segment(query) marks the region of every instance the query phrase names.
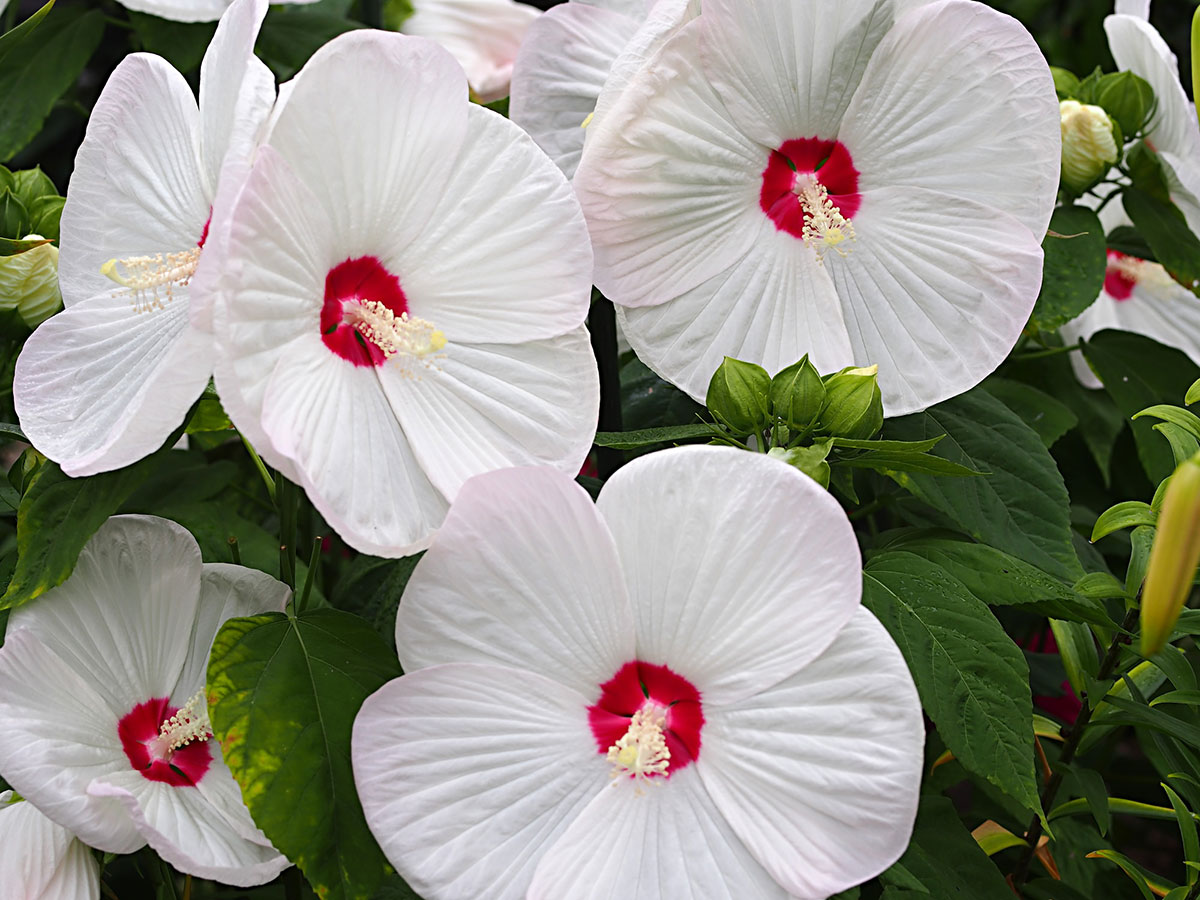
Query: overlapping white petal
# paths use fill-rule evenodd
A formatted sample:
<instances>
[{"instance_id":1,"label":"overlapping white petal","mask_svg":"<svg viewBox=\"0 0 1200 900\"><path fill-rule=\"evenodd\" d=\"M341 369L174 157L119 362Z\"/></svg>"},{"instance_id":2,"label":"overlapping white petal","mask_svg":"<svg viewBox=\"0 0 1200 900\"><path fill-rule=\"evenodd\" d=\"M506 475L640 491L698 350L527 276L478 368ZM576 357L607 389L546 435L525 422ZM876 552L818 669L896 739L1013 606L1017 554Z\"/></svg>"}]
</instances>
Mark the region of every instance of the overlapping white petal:
<instances>
[{"instance_id":1,"label":"overlapping white petal","mask_svg":"<svg viewBox=\"0 0 1200 900\"><path fill-rule=\"evenodd\" d=\"M15 799L11 791L0 792L0 882L11 895L22 900L98 900L100 894L99 865L87 847L68 831L50 820L29 802Z\"/></svg>"},{"instance_id":2,"label":"overlapping white petal","mask_svg":"<svg viewBox=\"0 0 1200 900\"><path fill-rule=\"evenodd\" d=\"M467 102L462 73L447 52L422 38L361 32L340 36L312 57L286 95L234 210L224 260L227 275L213 317L219 352L215 376L231 417L267 461L302 485L327 521L355 548L378 555L401 556L424 548L463 481L485 470L537 462L576 472L589 447L598 405L596 366L582 326L590 294L591 257L582 215L564 177L514 124ZM429 358L397 357L375 365L358 365L326 346L320 329L328 274L334 267L362 257L397 279L409 315L431 324L448 342Z\"/></svg>"},{"instance_id":3,"label":"overlapping white petal","mask_svg":"<svg viewBox=\"0 0 1200 900\"><path fill-rule=\"evenodd\" d=\"M585 698L576 691L534 673L499 666L458 663L422 669L386 685L366 700L355 721L352 744L355 780L367 819L383 850L407 882L427 900L517 900L523 898L547 844L559 836L586 805L609 784L608 768L588 729Z\"/></svg>"},{"instance_id":4,"label":"overlapping white petal","mask_svg":"<svg viewBox=\"0 0 1200 900\"><path fill-rule=\"evenodd\" d=\"M6 726L0 733L0 771L11 784L55 821L98 849L120 853L134 851L147 842L181 871L245 886L269 881L288 864L255 827L214 741L207 747L213 758L195 786L175 786L149 777L133 767L118 730L118 723L147 701L164 698L179 707L203 688L205 666L212 639L221 623L231 616L281 610L288 589L262 573L225 565L203 566L196 541L180 526L155 517L125 516L110 519L87 544L69 580L11 615L5 644L0 650L0 711Z\"/></svg>"},{"instance_id":5,"label":"overlapping white petal","mask_svg":"<svg viewBox=\"0 0 1200 900\"><path fill-rule=\"evenodd\" d=\"M879 364L886 414L906 414L966 390L987 374L1012 346L1038 293L1039 280L1017 271L1040 272L1039 245L1054 206L1060 162L1059 114L1048 67L1029 34L1013 20L970 0L894 4L889 0L799 4L776 0L753 3L713 0L636 73L588 141L575 181L596 248L596 284L626 311L622 320L632 345L654 370L699 399L722 355L748 359L774 370L810 353L841 366L848 345L856 365ZM810 249L765 214L764 175L771 153L790 140L839 140L856 175L841 189L856 196L848 209L857 237L825 253L825 272L812 265ZM796 244L790 265L769 239Z\"/></svg>"},{"instance_id":6,"label":"overlapping white petal","mask_svg":"<svg viewBox=\"0 0 1200 900\"><path fill-rule=\"evenodd\" d=\"M401 30L408 34L432 39L450 52L465 71L473 92L483 103L492 102L507 95L515 59L526 31L539 15L537 8L512 0L413 0L413 14L402 23Z\"/></svg>"},{"instance_id":7,"label":"overlapping white petal","mask_svg":"<svg viewBox=\"0 0 1200 900\"><path fill-rule=\"evenodd\" d=\"M122 467L156 450L181 422L212 372L212 340L189 324L191 293L209 290L215 277L202 250L215 215L220 228L222 210L214 210L223 160L247 157L273 98L273 83L264 66L253 58L253 44L266 9L265 0L238 0L219 24L202 66L200 109L185 79L162 58L143 53L128 55L114 71L93 111L76 161L61 225L60 280L67 311L43 324L26 343L14 376L14 400L23 428L34 444L72 475L87 475ZM117 272L132 272L139 257L159 258L163 284L145 289L117 285L101 269L117 259ZM180 263L161 262L168 254L180 254ZM236 165L224 177L240 177Z\"/></svg>"}]
</instances>

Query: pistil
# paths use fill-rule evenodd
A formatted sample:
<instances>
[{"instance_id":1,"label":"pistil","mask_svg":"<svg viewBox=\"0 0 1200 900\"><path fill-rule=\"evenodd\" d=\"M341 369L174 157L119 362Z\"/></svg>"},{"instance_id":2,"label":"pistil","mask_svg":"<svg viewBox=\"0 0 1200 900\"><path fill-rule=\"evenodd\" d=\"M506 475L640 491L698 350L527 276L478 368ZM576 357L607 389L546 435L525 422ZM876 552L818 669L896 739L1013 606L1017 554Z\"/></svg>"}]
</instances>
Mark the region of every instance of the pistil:
<instances>
[{"instance_id":1,"label":"pistil","mask_svg":"<svg viewBox=\"0 0 1200 900\"><path fill-rule=\"evenodd\" d=\"M345 304L343 312L343 322L357 330L362 337L374 344L387 359L398 356L424 360L444 348L447 342L445 335L431 323L403 312L398 316L385 304L372 300L357 299Z\"/></svg>"},{"instance_id":2,"label":"pistil","mask_svg":"<svg viewBox=\"0 0 1200 900\"><path fill-rule=\"evenodd\" d=\"M142 313L164 308L164 302L172 302L175 288L187 286L195 272L201 253L201 247L197 246L189 250L108 260L100 268L101 273L128 291L135 313Z\"/></svg>"},{"instance_id":3,"label":"pistil","mask_svg":"<svg viewBox=\"0 0 1200 900\"><path fill-rule=\"evenodd\" d=\"M849 251L841 245L847 240L855 240L854 225L844 216L828 194L828 190L814 174L802 173L797 175L793 189L805 214L805 220L802 233L802 241L815 251L820 264L827 248L832 248L842 257L848 256Z\"/></svg>"},{"instance_id":4,"label":"pistil","mask_svg":"<svg viewBox=\"0 0 1200 900\"><path fill-rule=\"evenodd\" d=\"M195 741L206 741L213 735L203 690L201 690L173 715L161 723L159 736L151 743L151 750L157 758L168 759L173 752Z\"/></svg>"},{"instance_id":5,"label":"pistil","mask_svg":"<svg viewBox=\"0 0 1200 900\"><path fill-rule=\"evenodd\" d=\"M669 769L671 756L664 733L665 712L655 707L644 707L635 713L625 734L607 750L607 759L613 766L611 777L615 779L626 775L638 782L648 781L651 777L665 775Z\"/></svg>"}]
</instances>

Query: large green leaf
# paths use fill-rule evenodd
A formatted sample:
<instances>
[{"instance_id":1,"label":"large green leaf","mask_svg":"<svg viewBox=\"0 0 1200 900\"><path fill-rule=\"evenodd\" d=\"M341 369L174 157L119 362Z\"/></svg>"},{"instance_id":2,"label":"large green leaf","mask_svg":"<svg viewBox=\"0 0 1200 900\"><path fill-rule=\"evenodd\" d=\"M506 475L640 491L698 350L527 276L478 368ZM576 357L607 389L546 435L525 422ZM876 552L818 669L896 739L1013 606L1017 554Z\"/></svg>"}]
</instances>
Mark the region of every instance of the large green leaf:
<instances>
[{"instance_id":1,"label":"large green leaf","mask_svg":"<svg viewBox=\"0 0 1200 900\"><path fill-rule=\"evenodd\" d=\"M304 612L294 618L278 613L229 620L217 635L209 662L207 692L213 730L256 823L279 850L297 864L322 900L368 900L384 878L388 865L366 823L355 788L349 753L353 720L366 697L401 672L396 657L366 622L348 613L327 608Z\"/></svg>"},{"instance_id":2,"label":"large green leaf","mask_svg":"<svg viewBox=\"0 0 1200 900\"><path fill-rule=\"evenodd\" d=\"M993 376L983 383L989 393L1002 402L1037 433L1047 448L1051 447L1065 434L1079 424L1079 419L1070 407L1043 391L1021 382Z\"/></svg>"},{"instance_id":3,"label":"large green leaf","mask_svg":"<svg viewBox=\"0 0 1200 900\"><path fill-rule=\"evenodd\" d=\"M1076 317L1096 300L1103 285L1106 268L1106 241L1103 228L1095 212L1082 206L1064 206L1055 210L1049 225L1051 233L1043 240L1044 258L1042 287L1031 317L1031 324L1040 331L1052 331Z\"/></svg>"},{"instance_id":4,"label":"large green leaf","mask_svg":"<svg viewBox=\"0 0 1200 900\"><path fill-rule=\"evenodd\" d=\"M1195 292L1200 284L1200 238L1191 232L1181 211L1174 204L1134 187L1126 190L1122 197L1126 211L1151 248L1157 260L1180 282Z\"/></svg>"},{"instance_id":5,"label":"large green leaf","mask_svg":"<svg viewBox=\"0 0 1200 900\"><path fill-rule=\"evenodd\" d=\"M913 441L947 434L932 452L968 468L990 473L981 477L952 479L913 473L889 473L896 482L955 522L976 540L1000 549L1070 583L1084 575L1071 543L1068 494L1056 465L1037 433L985 389L979 388L920 413L889 421L886 436Z\"/></svg>"},{"instance_id":6,"label":"large green leaf","mask_svg":"<svg viewBox=\"0 0 1200 900\"><path fill-rule=\"evenodd\" d=\"M1013 895L999 871L980 847L960 819L951 801L939 796L922 796L911 844L903 856L893 867L882 874L881 879L891 890L900 892L884 896L919 897L921 888L935 900L1013 900Z\"/></svg>"},{"instance_id":7,"label":"large green leaf","mask_svg":"<svg viewBox=\"0 0 1200 900\"><path fill-rule=\"evenodd\" d=\"M338 35L363 27L361 23L347 19L344 13L332 12L318 4L311 7L289 8L278 6L270 10L263 23L257 43L258 52L280 80L288 79L297 72L317 49Z\"/></svg>"},{"instance_id":8,"label":"large green leaf","mask_svg":"<svg viewBox=\"0 0 1200 900\"><path fill-rule=\"evenodd\" d=\"M596 446L620 450L634 450L664 444L675 444L679 442L711 437L726 433L714 425L697 422L696 424L671 426L619 432L598 432L593 440Z\"/></svg>"},{"instance_id":9,"label":"large green leaf","mask_svg":"<svg viewBox=\"0 0 1200 900\"><path fill-rule=\"evenodd\" d=\"M143 13L129 11L130 21L144 51L161 55L183 73L188 73L199 66L216 29L216 22L178 22Z\"/></svg>"},{"instance_id":10,"label":"large green leaf","mask_svg":"<svg viewBox=\"0 0 1200 900\"><path fill-rule=\"evenodd\" d=\"M1140 335L1124 332L1104 330L1094 335L1083 344L1083 351L1089 363L1097 373L1114 403L1127 419L1147 408L1160 404L1179 403L1191 384L1200 376L1200 369L1183 353ZM1140 460L1152 483L1156 484L1172 472L1174 467L1170 445L1153 427L1153 419L1146 417L1131 422Z\"/></svg>"},{"instance_id":11,"label":"large green leaf","mask_svg":"<svg viewBox=\"0 0 1200 900\"><path fill-rule=\"evenodd\" d=\"M56 464L47 460L41 465L26 488L17 511L17 531L18 561L7 590L0 598L0 609L16 606L29 601L65 581L70 575L85 544L110 515L115 514L128 497L158 466L164 452L160 452L126 468L85 478L70 478Z\"/></svg>"},{"instance_id":12,"label":"large green leaf","mask_svg":"<svg viewBox=\"0 0 1200 900\"><path fill-rule=\"evenodd\" d=\"M913 675L926 713L934 722L942 739L964 767L982 776L1031 810L1040 810L1033 761L1032 707L1028 668L1022 653L986 606L956 578L931 561L903 551L883 553L870 559L864 574L864 604L880 619L900 648Z\"/></svg>"},{"instance_id":13,"label":"large green leaf","mask_svg":"<svg viewBox=\"0 0 1200 900\"><path fill-rule=\"evenodd\" d=\"M101 40L104 30L104 15L99 9L86 11L79 7L67 7L55 10L11 48L0 47L0 161L9 159L37 135L56 101L74 84Z\"/></svg>"}]
</instances>

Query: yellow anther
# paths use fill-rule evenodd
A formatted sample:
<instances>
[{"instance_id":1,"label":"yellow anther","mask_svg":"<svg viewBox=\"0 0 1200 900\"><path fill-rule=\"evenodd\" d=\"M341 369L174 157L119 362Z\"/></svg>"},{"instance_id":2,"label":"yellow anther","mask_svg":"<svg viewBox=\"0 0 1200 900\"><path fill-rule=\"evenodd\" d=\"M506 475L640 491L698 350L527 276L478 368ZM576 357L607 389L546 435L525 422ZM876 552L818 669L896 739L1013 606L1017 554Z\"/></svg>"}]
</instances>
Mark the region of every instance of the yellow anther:
<instances>
[{"instance_id":1,"label":"yellow anther","mask_svg":"<svg viewBox=\"0 0 1200 900\"><path fill-rule=\"evenodd\" d=\"M614 780L624 775L640 782L646 781L654 776L665 775L669 768L671 755L663 730L665 719L663 710L644 708L635 713L625 734L608 749L606 758L613 766L611 776Z\"/></svg>"},{"instance_id":2,"label":"yellow anther","mask_svg":"<svg viewBox=\"0 0 1200 900\"><path fill-rule=\"evenodd\" d=\"M594 118L595 112L593 111L587 115L581 124L580 128L586 129L590 125Z\"/></svg>"}]
</instances>

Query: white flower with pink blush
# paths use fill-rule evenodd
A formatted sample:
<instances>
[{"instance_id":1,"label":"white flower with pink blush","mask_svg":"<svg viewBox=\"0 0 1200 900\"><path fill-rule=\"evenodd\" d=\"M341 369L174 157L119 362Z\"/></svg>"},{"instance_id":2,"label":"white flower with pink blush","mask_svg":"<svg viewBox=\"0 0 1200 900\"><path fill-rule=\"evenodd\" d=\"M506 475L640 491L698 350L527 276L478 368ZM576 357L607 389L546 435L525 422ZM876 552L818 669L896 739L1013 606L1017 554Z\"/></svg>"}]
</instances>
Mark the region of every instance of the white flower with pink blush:
<instances>
[{"instance_id":1,"label":"white flower with pink blush","mask_svg":"<svg viewBox=\"0 0 1200 900\"><path fill-rule=\"evenodd\" d=\"M596 364L584 325L590 299L591 252L581 211L565 177L519 128L499 115L468 101L466 78L449 53L427 39L362 30L336 38L314 54L284 96L233 212L227 240L218 244L224 277L213 313L218 353L215 380L230 418L268 462L302 487L329 524L356 550L398 557L425 547L462 483L475 474L514 465L550 465L575 474L591 446L599 402Z\"/></svg>"},{"instance_id":2,"label":"white flower with pink blush","mask_svg":"<svg viewBox=\"0 0 1200 900\"><path fill-rule=\"evenodd\" d=\"M473 94L483 103L492 102L508 95L514 62L527 29L540 15L538 8L512 0L412 0L413 12L400 26L404 33L434 40L450 52L464 69Z\"/></svg>"},{"instance_id":3,"label":"white flower with pink blush","mask_svg":"<svg viewBox=\"0 0 1200 900\"><path fill-rule=\"evenodd\" d=\"M14 795L12 791L0 792L0 882L4 887L5 895L23 900L100 900L99 865L92 852L69 831L51 821L30 803Z\"/></svg>"},{"instance_id":4,"label":"white flower with pink blush","mask_svg":"<svg viewBox=\"0 0 1200 900\"><path fill-rule=\"evenodd\" d=\"M352 744L355 779L369 826L398 872L427 900L583 900L600 897L823 898L879 874L902 854L911 835L921 774L924 731L917 693L899 650L879 622L860 605L861 559L851 526L838 504L814 482L785 463L730 448L688 447L641 457L615 473L595 502L566 476L546 469L509 469L468 481L407 587L396 623L397 649L406 674L368 697L355 721Z\"/></svg>"},{"instance_id":5,"label":"white flower with pink blush","mask_svg":"<svg viewBox=\"0 0 1200 900\"><path fill-rule=\"evenodd\" d=\"M267 0L237 0L220 22L201 65L199 106L186 80L161 57L143 53L129 54L115 69L94 108L75 165L61 222L60 285L66 309L44 322L25 343L14 376L14 402L23 429L31 442L72 476L85 476L126 466L157 450L182 421L213 373L212 337L190 324L193 285L211 277L212 255L205 252L222 170L231 159L248 159L275 96L273 76L252 52Z\"/></svg>"},{"instance_id":6,"label":"white flower with pink blush","mask_svg":"<svg viewBox=\"0 0 1200 900\"><path fill-rule=\"evenodd\" d=\"M214 637L225 619L282 610L290 593L286 586L261 572L232 565L202 563L198 543L178 524L152 516L119 516L107 521L86 545L69 580L11 614L0 660L0 776L50 819L93 847L111 853L131 853L148 844L178 871L243 887L267 882L289 865L255 826L209 727L204 691L207 660Z\"/></svg>"},{"instance_id":7,"label":"white flower with pink blush","mask_svg":"<svg viewBox=\"0 0 1200 900\"><path fill-rule=\"evenodd\" d=\"M891 0L703 0L700 16L675 33L633 77L606 115L589 125L585 150L574 180L594 242L597 286L618 305L619 321L640 359L699 400L724 355L749 360L776 372L807 353L821 371L877 364L886 414L903 415L961 393L989 374L1013 346L1039 293L1043 238L1055 203L1060 163L1059 109L1048 66L1030 35L1017 21L970 0L895 5Z\"/></svg>"}]
</instances>

